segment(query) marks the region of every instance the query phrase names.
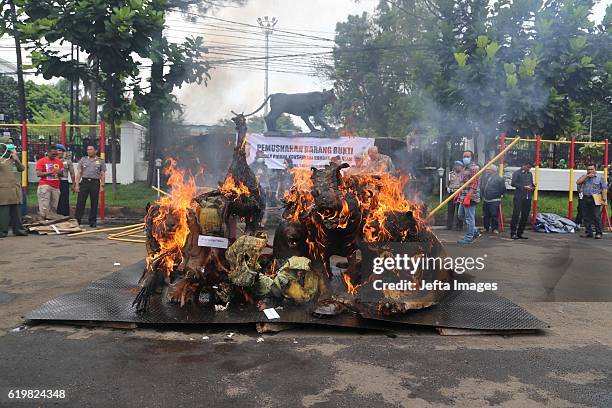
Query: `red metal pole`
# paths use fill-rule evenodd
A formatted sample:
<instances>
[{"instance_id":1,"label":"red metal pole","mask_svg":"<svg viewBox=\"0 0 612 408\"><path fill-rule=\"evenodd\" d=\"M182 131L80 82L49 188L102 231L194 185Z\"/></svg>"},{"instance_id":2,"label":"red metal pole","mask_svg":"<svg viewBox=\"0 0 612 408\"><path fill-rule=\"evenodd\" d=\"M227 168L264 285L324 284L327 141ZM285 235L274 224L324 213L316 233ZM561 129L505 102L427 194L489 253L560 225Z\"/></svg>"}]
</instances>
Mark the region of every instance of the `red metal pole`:
<instances>
[{"instance_id":1,"label":"red metal pole","mask_svg":"<svg viewBox=\"0 0 612 408\"><path fill-rule=\"evenodd\" d=\"M570 173L569 190L568 213L568 217L571 221L573 218L573 200L574 178L575 156L575 139L572 135L570 146Z\"/></svg>"},{"instance_id":2,"label":"red metal pole","mask_svg":"<svg viewBox=\"0 0 612 408\"><path fill-rule=\"evenodd\" d=\"M604 178L607 184L609 176L608 172L609 158L609 140L605 138L604 144L605 148L604 153ZM603 205L602 212L603 221L601 226L605 227L607 223L609 229L611 225L609 216L608 217L607 204Z\"/></svg>"},{"instance_id":3,"label":"red metal pole","mask_svg":"<svg viewBox=\"0 0 612 408\"><path fill-rule=\"evenodd\" d=\"M100 157L103 162L105 162L105 147L106 139L105 122L102 121L100 124ZM105 191L100 191L100 207L99 212L101 223L104 224L105 210Z\"/></svg>"},{"instance_id":4,"label":"red metal pole","mask_svg":"<svg viewBox=\"0 0 612 408\"><path fill-rule=\"evenodd\" d=\"M66 146L66 125L65 121L62 121L61 124L61 144L65 146Z\"/></svg>"},{"instance_id":5,"label":"red metal pole","mask_svg":"<svg viewBox=\"0 0 612 408\"><path fill-rule=\"evenodd\" d=\"M22 163L25 167L25 169L22 173L21 177L22 195L22 216L27 214L27 188L28 180L27 182L28 164L28 157L27 134L27 125L26 121L22 121L21 128L21 138L22 158L21 156Z\"/></svg>"},{"instance_id":6,"label":"red metal pole","mask_svg":"<svg viewBox=\"0 0 612 408\"><path fill-rule=\"evenodd\" d=\"M540 157L540 152L541 138L539 134L536 137L536 149L535 172L535 188L533 198L533 215L532 224L535 224L537 215L538 205L537 206L538 200L538 192Z\"/></svg>"},{"instance_id":7,"label":"red metal pole","mask_svg":"<svg viewBox=\"0 0 612 408\"><path fill-rule=\"evenodd\" d=\"M604 153L604 172L606 176L606 179L609 175L607 169L608 169L609 161L609 140L605 138L604 143L605 148Z\"/></svg>"},{"instance_id":8,"label":"red metal pole","mask_svg":"<svg viewBox=\"0 0 612 408\"><path fill-rule=\"evenodd\" d=\"M498 219L499 229L500 232L504 232L504 224L502 200L499 205ZM500 159L499 174L500 177L503 177L504 167L504 155L502 155ZM500 151L503 151L505 147L505 139L506 137L505 132L502 132L500 140Z\"/></svg>"}]
</instances>

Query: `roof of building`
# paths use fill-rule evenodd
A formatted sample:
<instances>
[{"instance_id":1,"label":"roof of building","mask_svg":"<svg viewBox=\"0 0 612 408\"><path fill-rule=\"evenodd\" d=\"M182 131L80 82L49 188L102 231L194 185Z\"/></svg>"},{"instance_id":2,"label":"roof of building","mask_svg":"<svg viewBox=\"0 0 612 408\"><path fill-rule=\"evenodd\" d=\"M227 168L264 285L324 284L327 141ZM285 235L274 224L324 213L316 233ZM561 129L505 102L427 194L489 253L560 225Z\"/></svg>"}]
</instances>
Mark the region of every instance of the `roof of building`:
<instances>
[{"instance_id":1,"label":"roof of building","mask_svg":"<svg viewBox=\"0 0 612 408\"><path fill-rule=\"evenodd\" d=\"M17 69L16 65L12 63L1 58L0 59L0 73L8 73L13 74L15 73Z\"/></svg>"}]
</instances>

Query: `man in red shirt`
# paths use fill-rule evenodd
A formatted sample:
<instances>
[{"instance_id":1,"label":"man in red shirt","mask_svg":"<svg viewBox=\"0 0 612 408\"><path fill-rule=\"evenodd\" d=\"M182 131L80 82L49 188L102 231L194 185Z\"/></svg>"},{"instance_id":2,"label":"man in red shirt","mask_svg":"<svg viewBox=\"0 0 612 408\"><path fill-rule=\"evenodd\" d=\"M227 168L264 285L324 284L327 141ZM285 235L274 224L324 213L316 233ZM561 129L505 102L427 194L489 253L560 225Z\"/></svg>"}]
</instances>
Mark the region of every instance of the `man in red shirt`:
<instances>
[{"instance_id":1,"label":"man in red shirt","mask_svg":"<svg viewBox=\"0 0 612 408\"><path fill-rule=\"evenodd\" d=\"M36 162L36 172L39 179L39 184L37 192L40 215L48 219L53 219L58 217L57 210L60 194L60 176L63 165L62 161L57 158L57 147L54 145L49 145L47 149L47 156L40 159Z\"/></svg>"}]
</instances>

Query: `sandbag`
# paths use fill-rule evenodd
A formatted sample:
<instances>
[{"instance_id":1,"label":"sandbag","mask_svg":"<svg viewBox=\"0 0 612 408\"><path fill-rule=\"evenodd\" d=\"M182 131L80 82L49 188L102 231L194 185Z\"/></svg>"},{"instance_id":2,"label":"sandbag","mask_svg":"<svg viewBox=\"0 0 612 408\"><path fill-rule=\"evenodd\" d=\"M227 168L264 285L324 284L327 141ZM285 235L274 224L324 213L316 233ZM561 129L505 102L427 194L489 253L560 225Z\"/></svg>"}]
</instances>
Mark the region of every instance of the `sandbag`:
<instances>
[{"instance_id":1,"label":"sandbag","mask_svg":"<svg viewBox=\"0 0 612 408\"><path fill-rule=\"evenodd\" d=\"M221 209L223 204L219 197L210 197L200 203L200 206L197 210L197 214L201 232L204 235L224 236L224 227L221 215Z\"/></svg>"}]
</instances>

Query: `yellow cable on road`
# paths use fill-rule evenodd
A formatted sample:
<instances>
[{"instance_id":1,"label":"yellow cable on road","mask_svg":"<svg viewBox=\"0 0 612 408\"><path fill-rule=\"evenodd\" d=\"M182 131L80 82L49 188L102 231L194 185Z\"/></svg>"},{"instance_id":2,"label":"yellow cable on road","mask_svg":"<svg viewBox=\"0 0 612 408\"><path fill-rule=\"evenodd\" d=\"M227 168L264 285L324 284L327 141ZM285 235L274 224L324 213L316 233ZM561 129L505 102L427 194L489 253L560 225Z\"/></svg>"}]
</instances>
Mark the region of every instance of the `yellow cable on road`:
<instances>
[{"instance_id":1,"label":"yellow cable on road","mask_svg":"<svg viewBox=\"0 0 612 408\"><path fill-rule=\"evenodd\" d=\"M108 239L110 240L126 242L137 243L146 243L146 241L144 240L138 240L134 239L124 238L110 237L109 235Z\"/></svg>"},{"instance_id":2,"label":"yellow cable on road","mask_svg":"<svg viewBox=\"0 0 612 408\"><path fill-rule=\"evenodd\" d=\"M134 235L135 233L140 232L144 230L143 226L139 226L128 230L109 235L107 239L118 241L137 243L146 243L146 240L138 239L133 238L146 238L146 236L138 235Z\"/></svg>"},{"instance_id":3,"label":"yellow cable on road","mask_svg":"<svg viewBox=\"0 0 612 408\"><path fill-rule=\"evenodd\" d=\"M108 228L98 229L81 232L67 235L68 237L72 237L84 235L89 234L104 232L116 231L128 229L133 229L136 227L144 227L144 223L138 223L140 224L136 224L118 227Z\"/></svg>"},{"instance_id":4,"label":"yellow cable on road","mask_svg":"<svg viewBox=\"0 0 612 408\"><path fill-rule=\"evenodd\" d=\"M143 231L143 227L141 226L140 226L128 230L113 234L109 235L109 237L113 237L113 238L117 237L128 236L137 232L142 231Z\"/></svg>"},{"instance_id":5,"label":"yellow cable on road","mask_svg":"<svg viewBox=\"0 0 612 408\"><path fill-rule=\"evenodd\" d=\"M477 178L490 166L495 162L501 158L511 147L521 140L517 136L512 143L511 143L503 150L489 162L484 166L473 176L465 183L458 189L435 208L430 212L426 218L428 220L438 211L442 208L458 195L463 190Z\"/></svg>"}]
</instances>

